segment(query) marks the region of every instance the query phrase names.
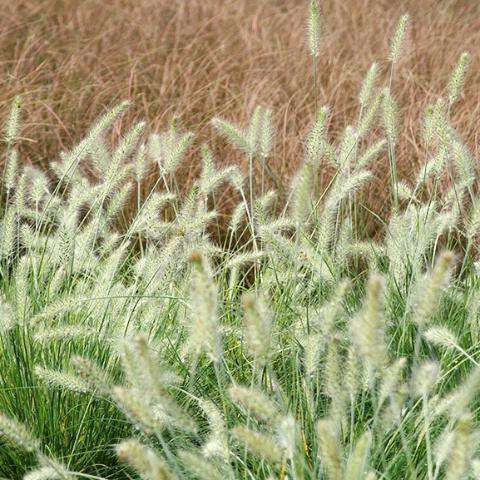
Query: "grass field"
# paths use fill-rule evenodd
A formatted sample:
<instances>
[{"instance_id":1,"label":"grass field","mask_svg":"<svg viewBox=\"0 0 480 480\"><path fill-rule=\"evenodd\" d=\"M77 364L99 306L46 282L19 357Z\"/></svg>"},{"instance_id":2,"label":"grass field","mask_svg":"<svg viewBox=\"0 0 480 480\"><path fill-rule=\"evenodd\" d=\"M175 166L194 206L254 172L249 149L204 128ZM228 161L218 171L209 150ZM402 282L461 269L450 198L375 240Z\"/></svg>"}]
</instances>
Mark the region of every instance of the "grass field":
<instances>
[{"instance_id":1,"label":"grass field","mask_svg":"<svg viewBox=\"0 0 480 480\"><path fill-rule=\"evenodd\" d=\"M19 93L24 96L24 140L19 147L25 161L43 167L81 139L95 119L114 105L126 99L132 101L132 107L106 138L112 146L122 130L138 120L147 120L151 132L165 129L173 116L177 116L187 130L195 132L197 140L179 173L186 184L191 184L198 172L198 145L205 141L210 143L221 165L238 164L247 172L247 161L212 135L209 120L215 116L227 118L239 124L246 124L256 105L264 105L274 109L277 132L271 163L274 167L275 180L266 175L270 187L278 188L274 180L286 187L301 161L302 141L315 117L312 68L305 39L306 9L304 0L191 0L187 2L179 0L112 0L106 3L89 0L19 0L5 3L0 44L2 52L0 105L6 117L12 98ZM410 0L394 1L362 0L322 1L323 17L322 50L318 60L317 92L320 105L331 105L330 133L337 140L345 126L357 121L357 95L364 75L374 61L378 63L381 80L388 83L389 67L387 55L390 35L400 15L408 11L412 18L410 35L395 75L395 97L401 112L397 145L397 163L400 176L407 177L425 162L418 121L427 105L443 93L452 68L462 51L477 52L480 47L480 4L469 0ZM478 111L480 75L478 56L474 55L467 83L460 102L456 104L452 121L474 154L479 143L476 121ZM375 178L365 195L369 208L383 216L389 213L384 179L388 177L387 162L375 164ZM228 193L217 198L220 212L229 212L237 200ZM320 180L324 186L329 184L330 174L321 170ZM368 216L370 234L380 225Z\"/></svg>"},{"instance_id":2,"label":"grass field","mask_svg":"<svg viewBox=\"0 0 480 480\"><path fill-rule=\"evenodd\" d=\"M476 144L478 6L473 2L354 2L304 2L130 2L48 1L5 5L4 118L0 229L0 479L145 479L280 479L284 480L480 479L480 288L477 243L480 230Z\"/></svg>"}]
</instances>

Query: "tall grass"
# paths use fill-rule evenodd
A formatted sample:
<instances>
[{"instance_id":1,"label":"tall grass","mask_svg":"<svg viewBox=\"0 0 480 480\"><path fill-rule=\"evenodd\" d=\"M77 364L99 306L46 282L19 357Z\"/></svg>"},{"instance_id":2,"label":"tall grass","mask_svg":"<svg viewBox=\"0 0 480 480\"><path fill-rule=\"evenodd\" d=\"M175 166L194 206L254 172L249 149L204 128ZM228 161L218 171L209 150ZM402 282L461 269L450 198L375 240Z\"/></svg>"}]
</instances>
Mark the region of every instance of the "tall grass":
<instances>
[{"instance_id":1,"label":"tall grass","mask_svg":"<svg viewBox=\"0 0 480 480\"><path fill-rule=\"evenodd\" d=\"M210 125L245 156L250 168L246 179L237 166L219 167L209 146L201 145L201 173L185 195L175 175L196 139L175 120L166 131L148 134L144 122L134 124L111 150L105 138L129 106L123 102L96 121L84 139L43 171L19 161L21 98L14 101L5 129L5 161L0 245L1 303L0 475L10 479L141 478L152 480L181 478L218 479L290 478L295 479L479 478L478 423L480 300L476 243L480 225L474 157L452 125L453 107L465 82L469 57L462 54L442 97L429 106L417 127L423 139L424 165L404 183L396 175L396 147L401 118L396 105L397 67L409 17L401 17L390 51L391 74L387 85L380 84L373 66L360 88L357 123L346 126L337 143L330 138L330 107L320 107L304 143L302 162L281 205L275 202L276 191L255 192L256 171L266 173L274 153L274 111L258 106L246 128L218 116ZM382 240L364 239L359 193L372 182L375 162L389 161L392 195ZM221 243L213 241L218 193L227 183L240 197ZM319 188L318 175L326 166L335 172L327 188ZM137 201L132 220L121 215L132 193ZM157 171L154 187L145 191L147 174ZM321 22L315 1L309 19Z\"/></svg>"},{"instance_id":2,"label":"tall grass","mask_svg":"<svg viewBox=\"0 0 480 480\"><path fill-rule=\"evenodd\" d=\"M19 147L22 158L39 167L48 168L48 163L83 138L92 123L111 106L127 98L133 105L105 137L110 147L123 129L140 119L148 119L151 131L161 131L172 116L177 116L188 131L195 131L198 146L207 140L221 165L239 164L246 172L249 159L226 147L222 137L212 135L209 120L216 115L245 126L257 104L274 109L277 128L274 151L264 176L266 188L285 189L299 166L303 139L315 117L312 65L306 33L309 0L238 0L234 1L202 0L178 1L160 0L152 7L152 0L111 0L108 4L79 0L17 0L5 3L4 15L0 18L3 34L0 38L2 57L0 64L0 114L4 119L15 94L24 96L24 137ZM330 139L338 141L344 127L358 117L357 94L364 75L376 59L378 78L387 86L390 73L388 32L393 32L400 16L408 10L412 19L411 38L395 68L394 97L404 115L399 127L395 154L399 179L407 177L424 163L422 139L417 123L425 108L446 86L446 78L463 50L478 51L480 47L479 23L480 3L469 0L443 0L440 8L437 0L405 0L394 2L371 0L327 0L319 3L322 12L320 50L316 63L318 108L328 103L332 112L329 125ZM460 101L454 106L454 123L473 153L477 155L476 111L480 81L479 56L472 55L469 77ZM384 186L391 181L387 162L377 162L371 167L375 177L361 196L367 207L382 218L388 217L391 192ZM187 189L199 173L198 150L192 147L178 173ZM238 197L224 193L216 198L217 211L228 215L233 209ZM379 229L381 222L369 214L362 220L369 234ZM331 169L321 169L320 181L324 187L330 182ZM147 176L143 187L146 194L157 178ZM132 215L137 203L132 193L128 211ZM256 179L261 183L261 169L255 164Z\"/></svg>"}]
</instances>

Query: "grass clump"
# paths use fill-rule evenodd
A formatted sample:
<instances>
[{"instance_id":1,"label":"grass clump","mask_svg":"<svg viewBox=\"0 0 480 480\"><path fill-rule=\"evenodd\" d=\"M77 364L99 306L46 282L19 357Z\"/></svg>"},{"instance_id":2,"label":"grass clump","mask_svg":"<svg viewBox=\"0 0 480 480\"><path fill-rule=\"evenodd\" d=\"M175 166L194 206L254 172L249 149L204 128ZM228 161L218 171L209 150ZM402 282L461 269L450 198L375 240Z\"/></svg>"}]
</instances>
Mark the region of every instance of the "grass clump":
<instances>
[{"instance_id":1,"label":"grass clump","mask_svg":"<svg viewBox=\"0 0 480 480\"><path fill-rule=\"evenodd\" d=\"M216 117L211 125L248 157L248 177L237 167L218 168L209 146L202 146L202 173L185 195L174 177L195 138L174 121L166 132L147 135L143 121L133 126L112 150L107 147L106 134L128 106L123 102L95 122L85 139L44 172L18 162L19 99L14 102L5 133L6 158L0 245L1 326L0 345L0 474L6 478L42 479L109 478L179 479L292 478L364 479L399 478L457 479L478 476L478 390L480 386L477 257L478 212L474 159L451 124L451 106L464 82L468 58L461 56L448 89L449 100L438 99L425 113L425 155L428 160L419 174L401 183L397 175L395 151L399 119L392 78L404 44L409 16L401 17L391 45L389 86L377 86L376 63L367 74L359 96L360 110L356 124L347 126L337 143L329 137L329 107L320 107L306 140L303 162L282 204L275 203L276 192L255 190L254 165L267 169L273 143L273 112L257 107L246 130ZM372 181L372 164L385 156L391 168L391 217L385 221L383 240L363 237L364 210L358 194ZM215 241L211 230L217 219L216 198L222 184L229 184L241 198L222 242ZM321 47L318 5L311 1L309 37L314 61ZM318 192L318 173L326 165L336 171L328 187ZM132 219L122 217L123 208L133 191L138 205ZM157 183L146 193L142 188L147 173L158 167ZM98 182L84 172L91 168L97 172Z\"/></svg>"}]
</instances>

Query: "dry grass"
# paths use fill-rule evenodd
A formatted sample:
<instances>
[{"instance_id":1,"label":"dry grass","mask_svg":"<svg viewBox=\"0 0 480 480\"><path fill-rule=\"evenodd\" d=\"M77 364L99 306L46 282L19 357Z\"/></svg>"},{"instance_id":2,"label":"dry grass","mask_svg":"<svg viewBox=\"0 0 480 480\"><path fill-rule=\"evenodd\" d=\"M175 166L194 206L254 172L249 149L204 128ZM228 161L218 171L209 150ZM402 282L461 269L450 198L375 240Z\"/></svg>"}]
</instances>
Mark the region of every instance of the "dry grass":
<instances>
[{"instance_id":1,"label":"dry grass","mask_svg":"<svg viewBox=\"0 0 480 480\"><path fill-rule=\"evenodd\" d=\"M197 144L213 137L208 121L215 115L244 123L257 103L272 106L275 111L278 132L273 163L275 173L283 183L295 169L301 154L301 141L314 112L310 61L305 44L304 27L308 2L296 0L189 0L114 0L107 2L88 0L19 0L11 3L4 0L2 6L0 46L2 87L0 97L4 109L16 93L24 94L26 104L23 153L30 163L43 165L81 138L95 117L120 99L130 98L134 103L133 111L123 122L142 117L155 129L163 129L173 115L178 116L185 127L198 133ZM388 39L401 12L410 11L413 24L409 49L395 75L394 90L401 107L404 123L398 154L400 173L405 177L423 158L417 120L429 100L442 93L452 67L461 51L467 48L474 56L464 97L455 108L456 125L471 148L477 148L479 131L476 120L479 102L480 62L477 55L480 45L480 3L467 0L409 0L405 1L353 0L323 2L325 25L324 45L319 64L319 102L333 106L332 135L357 116L356 96L363 75L373 61L379 61L386 75ZM378 180L368 193L370 205L381 214L388 193L386 168L388 163L385 157L377 167ZM223 163L244 162L240 155L216 139L217 159ZM192 154L180 180L187 183L199 161Z\"/></svg>"}]
</instances>

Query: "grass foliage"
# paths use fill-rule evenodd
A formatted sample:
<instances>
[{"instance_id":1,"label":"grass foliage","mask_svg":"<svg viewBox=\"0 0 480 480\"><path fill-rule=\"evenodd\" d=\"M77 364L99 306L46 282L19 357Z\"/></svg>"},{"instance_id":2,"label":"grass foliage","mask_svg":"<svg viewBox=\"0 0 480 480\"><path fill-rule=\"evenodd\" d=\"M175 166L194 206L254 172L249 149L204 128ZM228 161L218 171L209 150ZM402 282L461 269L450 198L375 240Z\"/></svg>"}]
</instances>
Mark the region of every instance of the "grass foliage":
<instances>
[{"instance_id":1,"label":"grass foliage","mask_svg":"<svg viewBox=\"0 0 480 480\"><path fill-rule=\"evenodd\" d=\"M141 121L128 130L112 150L105 136L129 106L124 102L100 117L77 147L63 153L45 172L19 160L21 99L15 99L5 126L5 165L2 184L3 206L0 235L0 476L30 480L88 478L196 479L326 478L332 480L418 478L455 480L480 477L478 449L480 290L476 244L480 223L475 160L452 125L451 117L465 81L470 57L462 54L443 95L429 107L418 124L424 147L424 165L405 182L398 179L396 155L400 117L395 97L396 73L408 34L409 16L400 17L389 48L390 73L387 85L378 84L376 63L368 71L360 88L358 122L347 126L337 143L329 137L330 108L321 105L304 143L303 161L291 184L286 203L279 205L254 172L268 170L275 133L274 111L258 106L247 125L239 125L214 117L210 126L247 158L248 176L235 166L220 169L208 145L201 146L201 174L187 193L181 193L175 174L195 139L175 121L164 132L147 134ZM390 212L382 239L364 239L362 223L368 213L357 197L373 180L372 169L379 158L388 158L391 189ZM227 183L240 197L221 242L213 239L218 191ZM313 0L308 21L308 40L314 73L322 46L322 15ZM317 177L325 165L335 170L329 186L319 191ZM132 194L137 198L135 215L128 221L121 215ZM154 170L158 172L154 186L145 193L145 178Z\"/></svg>"}]
</instances>

